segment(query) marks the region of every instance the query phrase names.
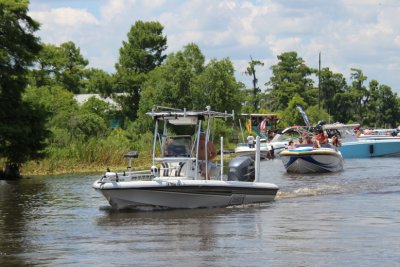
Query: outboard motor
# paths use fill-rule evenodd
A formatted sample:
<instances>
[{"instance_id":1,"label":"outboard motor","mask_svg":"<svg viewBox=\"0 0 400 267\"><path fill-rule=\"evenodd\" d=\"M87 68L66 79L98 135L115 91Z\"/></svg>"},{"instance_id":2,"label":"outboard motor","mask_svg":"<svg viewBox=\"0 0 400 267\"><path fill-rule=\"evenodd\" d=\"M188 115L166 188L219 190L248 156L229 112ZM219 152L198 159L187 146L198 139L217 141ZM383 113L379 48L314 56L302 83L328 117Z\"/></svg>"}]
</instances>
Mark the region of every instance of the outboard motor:
<instances>
[{"instance_id":1,"label":"outboard motor","mask_svg":"<svg viewBox=\"0 0 400 267\"><path fill-rule=\"evenodd\" d=\"M255 164L254 160L250 157L244 156L240 157L238 157L233 159L229 162L228 181L234 181L253 182L255 179Z\"/></svg>"}]
</instances>

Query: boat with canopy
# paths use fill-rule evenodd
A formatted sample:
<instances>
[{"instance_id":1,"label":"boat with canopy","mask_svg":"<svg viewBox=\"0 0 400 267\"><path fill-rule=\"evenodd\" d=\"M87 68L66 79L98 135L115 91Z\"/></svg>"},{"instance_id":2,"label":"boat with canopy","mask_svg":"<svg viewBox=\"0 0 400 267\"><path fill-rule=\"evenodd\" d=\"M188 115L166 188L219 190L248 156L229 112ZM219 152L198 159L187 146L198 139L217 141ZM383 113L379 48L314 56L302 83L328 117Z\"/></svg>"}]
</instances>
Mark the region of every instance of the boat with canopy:
<instances>
[{"instance_id":1,"label":"boat with canopy","mask_svg":"<svg viewBox=\"0 0 400 267\"><path fill-rule=\"evenodd\" d=\"M268 202L273 201L279 188L274 184L260 181L260 149L257 145L255 161L249 157L236 157L229 161L227 173L224 173L223 137L221 137L221 157L219 166L209 173L205 171L205 177L201 176L200 171L203 165L208 170L207 147L205 145L206 157L204 161L199 160L200 142L200 134L205 134L206 142L210 141L211 136L210 129L211 121L215 119L226 119L233 118L233 114L212 111L209 107L203 111L176 110L159 107L146 114L154 119L155 124L152 155L152 161L150 170L134 171L130 165L127 170L120 172L107 171L102 177L93 183L93 188L104 196L114 209L138 208L145 207L178 208L194 208L217 207ZM170 127L185 127L193 130L193 135L171 135Z\"/></svg>"}]
</instances>

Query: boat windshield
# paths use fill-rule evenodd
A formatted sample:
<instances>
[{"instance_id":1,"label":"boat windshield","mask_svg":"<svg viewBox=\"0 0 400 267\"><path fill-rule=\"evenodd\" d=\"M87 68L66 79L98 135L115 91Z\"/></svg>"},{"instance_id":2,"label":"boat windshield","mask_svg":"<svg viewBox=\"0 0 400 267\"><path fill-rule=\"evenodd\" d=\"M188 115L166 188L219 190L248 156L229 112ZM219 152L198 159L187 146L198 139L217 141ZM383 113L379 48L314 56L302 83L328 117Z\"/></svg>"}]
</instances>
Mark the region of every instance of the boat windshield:
<instances>
[{"instance_id":1,"label":"boat windshield","mask_svg":"<svg viewBox=\"0 0 400 267\"><path fill-rule=\"evenodd\" d=\"M190 157L191 153L192 139L190 135L185 135L181 136L171 136L167 137L164 147L164 156L169 157Z\"/></svg>"},{"instance_id":2,"label":"boat windshield","mask_svg":"<svg viewBox=\"0 0 400 267\"><path fill-rule=\"evenodd\" d=\"M290 140L296 140L301 136L311 135L313 134L304 129L299 127L294 127L292 128L287 128L284 130L283 130L281 134L276 134L272 140L271 139L271 143L276 142L286 142Z\"/></svg>"},{"instance_id":3,"label":"boat windshield","mask_svg":"<svg viewBox=\"0 0 400 267\"><path fill-rule=\"evenodd\" d=\"M337 132L339 137L340 138L342 142L347 142L356 141L357 139L355 135L354 128L361 126L358 124L346 124L337 123L333 124L329 124L323 125L323 129L329 133L330 132Z\"/></svg>"}]
</instances>

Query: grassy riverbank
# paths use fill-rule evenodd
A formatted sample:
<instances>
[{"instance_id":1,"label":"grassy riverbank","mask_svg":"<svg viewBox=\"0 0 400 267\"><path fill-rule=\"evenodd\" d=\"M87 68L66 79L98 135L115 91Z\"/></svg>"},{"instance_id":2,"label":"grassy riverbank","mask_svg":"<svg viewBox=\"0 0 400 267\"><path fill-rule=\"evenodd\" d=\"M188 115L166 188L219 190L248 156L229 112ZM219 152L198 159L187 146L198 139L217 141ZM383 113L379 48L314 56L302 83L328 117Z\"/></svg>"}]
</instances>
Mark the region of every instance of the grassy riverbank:
<instances>
[{"instance_id":1,"label":"grassy riverbank","mask_svg":"<svg viewBox=\"0 0 400 267\"><path fill-rule=\"evenodd\" d=\"M91 161L93 162L82 161L75 159L66 159L58 160L46 159L37 162L31 161L22 165L20 169L22 176L47 175L67 174L76 173L100 173L105 172L108 168L113 171L119 171L126 170L129 162L120 155L120 160L117 160L98 162ZM150 155L143 155L136 159L134 159L132 164L134 169L149 169L151 164Z\"/></svg>"},{"instance_id":2,"label":"grassy riverbank","mask_svg":"<svg viewBox=\"0 0 400 267\"><path fill-rule=\"evenodd\" d=\"M38 162L31 161L21 166L21 172L22 176L49 175L69 174L76 173L101 173L105 172L108 168L112 171L121 171L126 170L129 162L122 157L120 161L108 162L81 162L77 160L72 159L68 160L60 160L58 161L46 159ZM151 165L151 155L150 154L146 155L140 156L132 161L133 169L137 170L141 170L150 169ZM223 155L226 160L230 160L234 154ZM219 163L220 157L218 156L214 161Z\"/></svg>"}]
</instances>

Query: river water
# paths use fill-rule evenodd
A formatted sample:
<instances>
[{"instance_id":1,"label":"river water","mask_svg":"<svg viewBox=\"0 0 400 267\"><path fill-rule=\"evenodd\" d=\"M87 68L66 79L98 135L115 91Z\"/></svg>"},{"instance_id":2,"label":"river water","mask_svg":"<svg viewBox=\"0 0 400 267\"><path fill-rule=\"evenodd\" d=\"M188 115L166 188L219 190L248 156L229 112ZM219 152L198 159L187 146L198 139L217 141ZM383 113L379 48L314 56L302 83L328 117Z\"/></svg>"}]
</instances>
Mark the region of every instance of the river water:
<instances>
[{"instance_id":1,"label":"river water","mask_svg":"<svg viewBox=\"0 0 400 267\"><path fill-rule=\"evenodd\" d=\"M262 181L276 183L280 188L276 201L268 204L209 209L119 212L111 211L105 199L90 187L98 175L78 175L25 178L16 182L0 181L0 266L244 266L400 266L400 175L398 158L345 160L345 171L335 174L313 175L288 175L279 159L261 162Z\"/></svg>"}]
</instances>

